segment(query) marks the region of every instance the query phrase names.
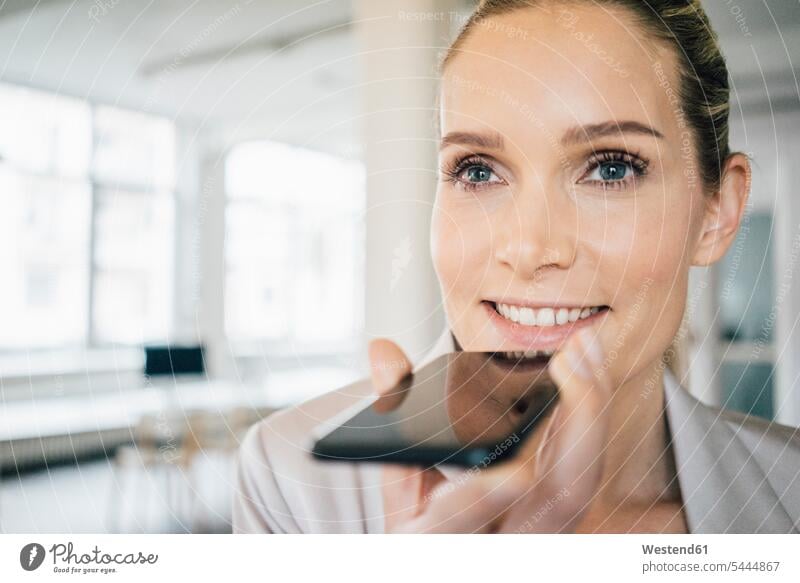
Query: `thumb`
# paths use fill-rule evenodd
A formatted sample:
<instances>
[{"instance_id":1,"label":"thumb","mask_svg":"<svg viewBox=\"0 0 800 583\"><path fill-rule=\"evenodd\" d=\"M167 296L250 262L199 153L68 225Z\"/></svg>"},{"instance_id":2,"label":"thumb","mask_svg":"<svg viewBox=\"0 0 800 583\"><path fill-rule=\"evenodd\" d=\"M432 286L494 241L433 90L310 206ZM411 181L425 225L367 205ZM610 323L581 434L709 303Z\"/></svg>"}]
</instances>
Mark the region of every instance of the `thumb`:
<instances>
[{"instance_id":1,"label":"thumb","mask_svg":"<svg viewBox=\"0 0 800 583\"><path fill-rule=\"evenodd\" d=\"M561 485L572 486L577 481L588 485L601 478L603 454L606 445L611 392L610 380L603 364L604 357L596 329L590 326L582 329L570 337L564 347L551 361L549 371L551 376L559 387L559 405L553 419L552 440L544 446L548 450L548 478Z\"/></svg>"},{"instance_id":2,"label":"thumb","mask_svg":"<svg viewBox=\"0 0 800 583\"><path fill-rule=\"evenodd\" d=\"M395 409L405 397L408 384L399 382L405 379L411 379L412 364L401 348L390 340L381 338L370 341L368 348L368 352L370 364L370 374L374 390L379 395L379 399L373 405L376 411L382 413Z\"/></svg>"}]
</instances>

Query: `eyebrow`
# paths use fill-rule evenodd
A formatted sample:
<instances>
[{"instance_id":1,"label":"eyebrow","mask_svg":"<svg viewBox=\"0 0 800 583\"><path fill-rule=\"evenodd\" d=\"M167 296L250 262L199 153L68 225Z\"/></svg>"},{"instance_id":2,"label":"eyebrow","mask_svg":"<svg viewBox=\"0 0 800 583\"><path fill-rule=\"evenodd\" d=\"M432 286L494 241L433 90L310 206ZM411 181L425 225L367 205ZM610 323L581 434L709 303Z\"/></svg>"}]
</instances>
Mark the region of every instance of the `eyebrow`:
<instances>
[{"instance_id":1,"label":"eyebrow","mask_svg":"<svg viewBox=\"0 0 800 583\"><path fill-rule=\"evenodd\" d=\"M501 150L504 148L504 140L501 134L495 132L487 133L477 133L457 131L449 133L443 137L440 143L440 150L450 145L470 146L475 148Z\"/></svg>"},{"instance_id":2,"label":"eyebrow","mask_svg":"<svg viewBox=\"0 0 800 583\"><path fill-rule=\"evenodd\" d=\"M617 134L636 134L655 137L653 138L662 138L665 136L656 129L637 121L627 120L622 121L606 121L598 123L572 127L566 131L561 139L561 145L577 144L590 141L594 139Z\"/></svg>"},{"instance_id":3,"label":"eyebrow","mask_svg":"<svg viewBox=\"0 0 800 583\"><path fill-rule=\"evenodd\" d=\"M650 136L660 139L664 138L663 134L656 129L640 122L632 120L625 120L621 121L610 121L573 127L567 130L561 140L563 146L589 141L606 136L625 133ZM458 145L476 148L500 150L504 148L503 136L496 132L484 133L477 133L456 131L448 133L440 142L440 150L450 145Z\"/></svg>"}]
</instances>

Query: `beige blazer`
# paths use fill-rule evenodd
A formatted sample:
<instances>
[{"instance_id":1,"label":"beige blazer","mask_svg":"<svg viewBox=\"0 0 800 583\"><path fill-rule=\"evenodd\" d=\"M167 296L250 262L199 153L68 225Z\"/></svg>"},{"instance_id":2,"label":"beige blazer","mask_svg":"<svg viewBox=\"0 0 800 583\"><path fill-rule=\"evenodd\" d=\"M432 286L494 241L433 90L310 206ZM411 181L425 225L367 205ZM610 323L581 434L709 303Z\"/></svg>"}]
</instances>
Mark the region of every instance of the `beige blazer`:
<instances>
[{"instance_id":1,"label":"beige blazer","mask_svg":"<svg viewBox=\"0 0 800 583\"><path fill-rule=\"evenodd\" d=\"M679 384L670 370L666 369L664 375L665 401L669 430L673 440L676 467L689 530L694 533L796 533L800 531L800 430L703 405ZM310 457L311 433L315 426L372 395L370 383L365 381L319 397L269 416L250 429L240 448L232 519L234 532L319 533L377 533L383 531L383 511L379 465L321 462ZM415 366L415 370L441 355L455 350L450 330L445 330L431 351ZM452 479L459 470L443 467L442 471Z\"/></svg>"}]
</instances>

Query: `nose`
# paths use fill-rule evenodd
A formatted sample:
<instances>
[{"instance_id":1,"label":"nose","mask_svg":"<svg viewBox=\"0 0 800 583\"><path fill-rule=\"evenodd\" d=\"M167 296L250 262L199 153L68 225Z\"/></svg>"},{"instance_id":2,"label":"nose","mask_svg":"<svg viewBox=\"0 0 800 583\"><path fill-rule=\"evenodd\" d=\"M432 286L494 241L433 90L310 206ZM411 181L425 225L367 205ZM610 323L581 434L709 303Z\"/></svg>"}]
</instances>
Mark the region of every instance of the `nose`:
<instances>
[{"instance_id":1,"label":"nose","mask_svg":"<svg viewBox=\"0 0 800 583\"><path fill-rule=\"evenodd\" d=\"M573 262L577 245L577 213L574 205L569 197L551 188L529 188L521 189L508 199L503 212L499 213L499 222L496 226L495 257L497 261L509 267L522 279L532 279L542 271L554 268L565 268ZM546 194L544 190L549 190L550 194Z\"/></svg>"}]
</instances>

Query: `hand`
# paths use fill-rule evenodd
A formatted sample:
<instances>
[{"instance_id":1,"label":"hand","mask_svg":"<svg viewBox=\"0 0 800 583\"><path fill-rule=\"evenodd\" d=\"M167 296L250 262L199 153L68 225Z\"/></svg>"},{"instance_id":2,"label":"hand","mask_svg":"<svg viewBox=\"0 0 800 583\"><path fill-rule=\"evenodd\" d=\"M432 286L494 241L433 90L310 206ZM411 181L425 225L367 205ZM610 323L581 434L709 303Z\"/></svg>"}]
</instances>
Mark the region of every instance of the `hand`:
<instances>
[{"instance_id":1,"label":"hand","mask_svg":"<svg viewBox=\"0 0 800 583\"><path fill-rule=\"evenodd\" d=\"M527 438L520 452L509 460L489 467L458 483L446 481L436 469L407 468L384 468L384 493L387 532L573 532L587 511L600 484L608 427L608 407L612 390L607 373L603 367L603 355L593 327L586 327L569 337L562 348L550 359L549 372L560 391L559 401L552 414L540 427L542 434ZM370 344L370 359L373 364L373 381L379 394L386 394L411 368L402 351L390 341L380 340ZM394 367L384 365L388 362L408 364ZM403 394L394 394L390 398L402 400Z\"/></svg>"},{"instance_id":2,"label":"hand","mask_svg":"<svg viewBox=\"0 0 800 583\"><path fill-rule=\"evenodd\" d=\"M435 468L426 468L407 465L383 464L382 472L385 532L393 532L397 526L415 518L424 506L424 501L434 487L446 480L443 474ZM379 399L372 405L378 412L388 412L399 406L407 394L404 389L398 389L398 384L404 377L412 372L413 365L399 346L389 340L378 339L370 342L368 350L372 382Z\"/></svg>"}]
</instances>

